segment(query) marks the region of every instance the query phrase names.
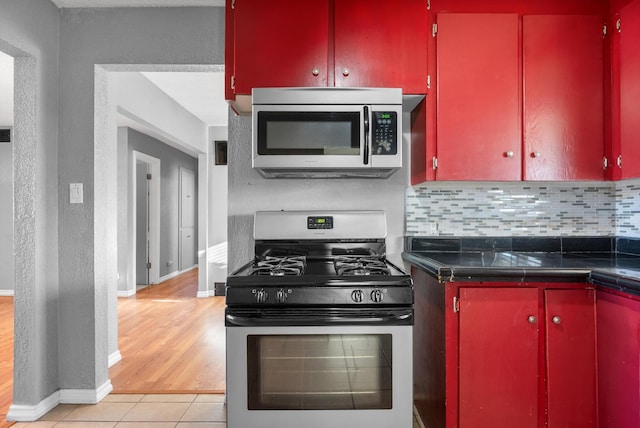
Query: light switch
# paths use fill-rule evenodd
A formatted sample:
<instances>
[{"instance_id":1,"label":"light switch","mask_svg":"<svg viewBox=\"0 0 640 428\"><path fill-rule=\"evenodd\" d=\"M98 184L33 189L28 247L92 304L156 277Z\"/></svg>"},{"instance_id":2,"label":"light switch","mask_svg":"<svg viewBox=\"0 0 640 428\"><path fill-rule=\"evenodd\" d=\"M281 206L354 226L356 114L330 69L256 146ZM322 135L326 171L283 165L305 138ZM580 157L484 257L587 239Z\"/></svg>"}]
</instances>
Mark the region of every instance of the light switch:
<instances>
[{"instance_id":1,"label":"light switch","mask_svg":"<svg viewBox=\"0 0 640 428\"><path fill-rule=\"evenodd\" d=\"M83 183L70 183L70 203L73 204L82 204L83 202Z\"/></svg>"}]
</instances>

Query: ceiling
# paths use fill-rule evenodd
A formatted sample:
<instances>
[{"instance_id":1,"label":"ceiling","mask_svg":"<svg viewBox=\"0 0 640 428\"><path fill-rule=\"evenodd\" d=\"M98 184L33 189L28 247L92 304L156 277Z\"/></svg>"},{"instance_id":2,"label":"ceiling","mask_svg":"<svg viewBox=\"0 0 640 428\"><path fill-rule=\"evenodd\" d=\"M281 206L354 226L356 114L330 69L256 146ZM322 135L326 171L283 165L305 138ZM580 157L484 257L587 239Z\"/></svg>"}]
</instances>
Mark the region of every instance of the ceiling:
<instances>
[{"instance_id":1,"label":"ceiling","mask_svg":"<svg viewBox=\"0 0 640 428\"><path fill-rule=\"evenodd\" d=\"M171 98L206 124L210 126L227 126L228 120L228 107L224 95L224 72L143 72L142 74L157 86Z\"/></svg>"},{"instance_id":2,"label":"ceiling","mask_svg":"<svg viewBox=\"0 0 640 428\"><path fill-rule=\"evenodd\" d=\"M224 7L226 0L51 0L59 8L84 8L97 7L101 8L116 7L182 7L205 6L211 6Z\"/></svg>"}]
</instances>

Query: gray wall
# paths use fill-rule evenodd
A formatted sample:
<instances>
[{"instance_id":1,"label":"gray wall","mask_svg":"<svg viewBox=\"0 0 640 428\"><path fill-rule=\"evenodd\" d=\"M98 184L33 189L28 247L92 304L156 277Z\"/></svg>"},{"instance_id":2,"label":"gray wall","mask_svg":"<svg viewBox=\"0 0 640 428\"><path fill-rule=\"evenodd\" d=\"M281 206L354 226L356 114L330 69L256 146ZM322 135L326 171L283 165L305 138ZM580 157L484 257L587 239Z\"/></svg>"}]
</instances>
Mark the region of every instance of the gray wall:
<instances>
[{"instance_id":1,"label":"gray wall","mask_svg":"<svg viewBox=\"0 0 640 428\"><path fill-rule=\"evenodd\" d=\"M94 64L224 64L224 8L123 8L119 9L61 9L60 40L60 173L59 182L60 212L60 239L59 246L61 295L69 297L60 301L60 347L65 350L60 363L61 388L96 389L108 379L107 358L107 303L106 290L99 289L94 276L94 147L93 143L94 121ZM85 182L85 203L80 207L72 207L65 203L65 192L71 182Z\"/></svg>"},{"instance_id":2,"label":"gray wall","mask_svg":"<svg viewBox=\"0 0 640 428\"><path fill-rule=\"evenodd\" d=\"M408 183L408 170L406 166L387 179L265 179L251 167L251 116L237 116L230 114L229 121L228 166L229 192L229 227L228 231L229 247L229 273L250 260L254 255L253 226L253 215L256 210L384 210L387 215L388 234L387 241L387 253L392 261L401 264L401 253L403 249L404 219L404 193ZM407 165L408 148L406 130L409 126L404 126L404 165ZM406 113L402 119L406 122L408 118Z\"/></svg>"},{"instance_id":3,"label":"gray wall","mask_svg":"<svg viewBox=\"0 0 640 428\"><path fill-rule=\"evenodd\" d=\"M94 146L94 88L95 64L224 64L224 8L172 8L74 9L58 10L51 2L43 0L3 0L0 15L0 50L25 59L16 60L17 92L16 104L25 97L29 100L25 107L16 109L16 129L22 136L16 158L16 299L14 404L36 405L57 390L95 390L108 383L107 352L107 290L96 275L95 234L96 197L95 178L94 155L101 156ZM69 199L69 183L84 183L84 203L71 205ZM22 126L33 122L33 127Z\"/></svg>"},{"instance_id":4,"label":"gray wall","mask_svg":"<svg viewBox=\"0 0 640 428\"><path fill-rule=\"evenodd\" d=\"M128 131L127 142L128 140L127 158L128 162L132 162L132 151L135 150L161 160L161 199L160 228L161 232L160 241L160 277L165 276L172 273L178 269L179 245L179 194L180 184L179 180L180 166L189 169L197 175L198 171L198 163L196 159L153 138L127 127ZM126 254L127 242L118 242L118 249ZM194 253L197 253L197 246L194 245ZM127 272L120 272L120 278ZM198 263L194 258L193 264ZM197 205L197 192L195 202ZM197 236L197 223L195 232ZM171 261L171 266L166 264Z\"/></svg>"},{"instance_id":5,"label":"gray wall","mask_svg":"<svg viewBox=\"0 0 640 428\"><path fill-rule=\"evenodd\" d=\"M58 203L57 182L58 160L58 59L59 11L51 2L39 0L2 0L0 17L0 49L15 57L15 103L13 155L14 159L15 277L14 373L13 396L16 404L35 404L58 389L58 298Z\"/></svg>"}]
</instances>

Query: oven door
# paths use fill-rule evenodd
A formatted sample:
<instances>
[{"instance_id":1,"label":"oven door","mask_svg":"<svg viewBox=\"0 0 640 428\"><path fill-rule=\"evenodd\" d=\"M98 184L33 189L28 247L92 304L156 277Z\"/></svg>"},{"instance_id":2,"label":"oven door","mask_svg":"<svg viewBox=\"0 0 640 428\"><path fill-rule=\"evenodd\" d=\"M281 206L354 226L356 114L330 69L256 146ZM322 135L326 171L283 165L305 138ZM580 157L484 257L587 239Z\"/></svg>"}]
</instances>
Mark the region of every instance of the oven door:
<instances>
[{"instance_id":1,"label":"oven door","mask_svg":"<svg viewBox=\"0 0 640 428\"><path fill-rule=\"evenodd\" d=\"M369 428L412 427L413 390L412 373L412 326L405 323L390 324L375 322L370 325L340 323L331 325L231 326L226 327L227 341L227 423L229 428L286 428L291 427L320 428L344 426Z\"/></svg>"}]
</instances>

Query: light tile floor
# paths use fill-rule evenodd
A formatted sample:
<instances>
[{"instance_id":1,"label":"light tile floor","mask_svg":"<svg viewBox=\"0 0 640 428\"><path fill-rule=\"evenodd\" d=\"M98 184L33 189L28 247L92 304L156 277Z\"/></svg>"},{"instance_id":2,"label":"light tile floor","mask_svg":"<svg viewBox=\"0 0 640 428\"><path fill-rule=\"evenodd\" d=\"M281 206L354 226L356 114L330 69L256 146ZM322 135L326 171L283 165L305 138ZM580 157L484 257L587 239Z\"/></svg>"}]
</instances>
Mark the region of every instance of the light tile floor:
<instances>
[{"instance_id":1,"label":"light tile floor","mask_svg":"<svg viewBox=\"0 0 640 428\"><path fill-rule=\"evenodd\" d=\"M226 414L223 394L111 394L96 405L79 405L61 404L52 410L36 422L24 423L16 423L12 428L160 428L226 428Z\"/></svg>"},{"instance_id":2,"label":"light tile floor","mask_svg":"<svg viewBox=\"0 0 640 428\"><path fill-rule=\"evenodd\" d=\"M96 405L81 405L61 404L52 410L36 422L18 422L10 428L174 428L226 428L226 412L223 394L111 394ZM414 428L422 428L418 421L414 419Z\"/></svg>"}]
</instances>

